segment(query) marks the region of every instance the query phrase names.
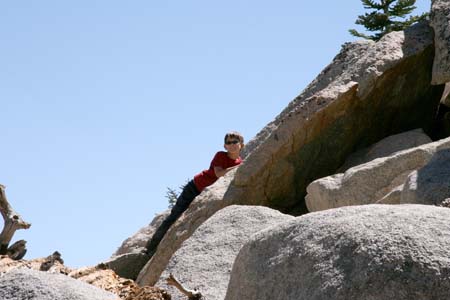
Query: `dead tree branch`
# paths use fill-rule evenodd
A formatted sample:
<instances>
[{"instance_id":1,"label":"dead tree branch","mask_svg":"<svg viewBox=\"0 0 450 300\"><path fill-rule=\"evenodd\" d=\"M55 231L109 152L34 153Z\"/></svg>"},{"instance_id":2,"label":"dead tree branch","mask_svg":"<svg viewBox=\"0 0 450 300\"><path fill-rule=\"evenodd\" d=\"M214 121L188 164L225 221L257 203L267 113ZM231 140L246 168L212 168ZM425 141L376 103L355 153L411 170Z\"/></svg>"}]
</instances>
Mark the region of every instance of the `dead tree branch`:
<instances>
[{"instance_id":1,"label":"dead tree branch","mask_svg":"<svg viewBox=\"0 0 450 300\"><path fill-rule=\"evenodd\" d=\"M14 211L10 205L6 197L5 191L5 187L0 184L0 211L4 220L4 227L0 235L0 255L5 255L8 251L8 246L16 230L23 229L27 229L32 225L22 220L21 216Z\"/></svg>"},{"instance_id":2,"label":"dead tree branch","mask_svg":"<svg viewBox=\"0 0 450 300\"><path fill-rule=\"evenodd\" d=\"M195 290L190 290L184 287L183 286L171 273L168 278L166 280L167 284L175 287L182 293L187 296L189 300L198 300L202 299L202 295L199 291Z\"/></svg>"}]
</instances>

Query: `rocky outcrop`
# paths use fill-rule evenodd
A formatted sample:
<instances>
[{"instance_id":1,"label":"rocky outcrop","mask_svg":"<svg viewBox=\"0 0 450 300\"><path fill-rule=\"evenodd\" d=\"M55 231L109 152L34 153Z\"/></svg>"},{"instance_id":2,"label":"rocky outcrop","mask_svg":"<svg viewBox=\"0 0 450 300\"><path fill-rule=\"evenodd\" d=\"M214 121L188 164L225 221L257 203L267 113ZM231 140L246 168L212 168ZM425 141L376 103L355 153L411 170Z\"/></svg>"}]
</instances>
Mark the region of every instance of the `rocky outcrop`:
<instances>
[{"instance_id":1,"label":"rocky outcrop","mask_svg":"<svg viewBox=\"0 0 450 300\"><path fill-rule=\"evenodd\" d=\"M232 205L217 212L197 229L191 237L184 242L171 258L157 285L170 292L173 300L185 300L186 297L173 288L167 285L165 280L172 272L185 286L196 287L207 300L224 300L232 265L240 249L250 238L253 234L265 228L285 222L294 218L269 208L259 206L238 206Z\"/></svg>"},{"instance_id":2,"label":"rocky outcrop","mask_svg":"<svg viewBox=\"0 0 450 300\"><path fill-rule=\"evenodd\" d=\"M16 269L0 277L0 299L7 300L22 300L26 299L31 300L102 300L112 299L117 300L120 299L115 295L88 284L61 274L48 273L29 269Z\"/></svg>"},{"instance_id":3,"label":"rocky outcrop","mask_svg":"<svg viewBox=\"0 0 450 300\"><path fill-rule=\"evenodd\" d=\"M126 239L118 249L108 261L104 262L107 266L113 270L120 276L125 278L136 279L143 266L144 266L149 259L149 257L145 252L147 243L154 233L170 212L170 210L167 210L160 214L156 215L152 222L148 225L142 228L131 237Z\"/></svg>"},{"instance_id":4,"label":"rocky outcrop","mask_svg":"<svg viewBox=\"0 0 450 300\"><path fill-rule=\"evenodd\" d=\"M333 299L337 300L360 299L382 300L389 299L405 300L414 299L447 299L450 286L450 236L450 209L419 205L369 205L348 207L307 214L280 225L260 232L253 236L250 242L243 246L234 264L225 300L258 300L262 299L305 300Z\"/></svg>"},{"instance_id":5,"label":"rocky outcrop","mask_svg":"<svg viewBox=\"0 0 450 300\"><path fill-rule=\"evenodd\" d=\"M345 172L322 178L313 182L308 186L306 200L307 206L310 211L315 211L344 206L377 203L388 203L392 204L405 203L436 204L445 200L445 185L449 185L449 177L441 176L449 173L444 169L449 165L442 162L442 153L447 153L445 149L450 149L450 137L436 142L405 150L384 158L379 158L367 163L351 168ZM439 177L442 193L437 193L431 198L427 198L430 187L436 187L436 178L432 183L424 184L430 177L430 173L433 173L432 178ZM421 175L413 178L407 177L414 171ZM421 184L414 184L418 179ZM407 179L409 183L404 186Z\"/></svg>"},{"instance_id":6,"label":"rocky outcrop","mask_svg":"<svg viewBox=\"0 0 450 300\"><path fill-rule=\"evenodd\" d=\"M244 153L245 161L236 171L228 174L198 196L181 218L173 225L159 245L155 254L142 270L137 279L138 284L144 285L156 283L171 257L184 241L205 221L220 209L232 204L267 206L291 214L300 214L307 211L304 199L307 185L314 180L334 173L344 162L348 155L358 149L366 147L387 136L416 128L422 128L427 132L430 128L443 87L430 85L434 49L431 28L426 24L418 24L403 32L392 32L376 43L368 40L345 44L332 63L278 116L247 144Z\"/></svg>"},{"instance_id":7,"label":"rocky outcrop","mask_svg":"<svg viewBox=\"0 0 450 300\"><path fill-rule=\"evenodd\" d=\"M432 0L430 19L430 24L434 30L435 56L433 65L432 84L445 84L446 82L450 82L450 3L446 0Z\"/></svg>"},{"instance_id":8,"label":"rocky outcrop","mask_svg":"<svg viewBox=\"0 0 450 300\"><path fill-rule=\"evenodd\" d=\"M265 127L248 145L249 153L244 163L237 171L232 186L241 189L234 203L264 205L294 214L307 212L304 201L307 185L314 180L334 173L344 162L348 155L358 149L366 147L387 136L417 128L422 128L429 133L443 87L430 85L433 56L433 34L431 28L422 22L402 32L393 32L385 36L377 43L365 41L345 44L332 63L272 122Z\"/></svg>"},{"instance_id":9,"label":"rocky outcrop","mask_svg":"<svg viewBox=\"0 0 450 300\"><path fill-rule=\"evenodd\" d=\"M143 251L139 252L135 252L127 253L117 256L113 257L103 263L106 265L120 276L126 278L135 280L142 268L148 261L150 257Z\"/></svg>"},{"instance_id":10,"label":"rocky outcrop","mask_svg":"<svg viewBox=\"0 0 450 300\"><path fill-rule=\"evenodd\" d=\"M432 142L432 140L424 133L422 129L417 129L387 137L376 143L375 144L351 154L346 160L344 164L339 169L340 173L354 166L362 164L378 158L388 156L396 152Z\"/></svg>"}]
</instances>

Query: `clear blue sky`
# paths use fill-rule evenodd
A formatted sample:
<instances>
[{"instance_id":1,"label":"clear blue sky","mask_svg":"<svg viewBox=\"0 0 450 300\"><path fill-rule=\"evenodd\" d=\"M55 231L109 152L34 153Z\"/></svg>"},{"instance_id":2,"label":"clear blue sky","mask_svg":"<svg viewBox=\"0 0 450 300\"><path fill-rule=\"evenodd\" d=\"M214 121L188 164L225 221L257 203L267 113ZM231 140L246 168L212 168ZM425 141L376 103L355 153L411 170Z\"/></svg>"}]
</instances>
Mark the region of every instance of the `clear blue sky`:
<instances>
[{"instance_id":1,"label":"clear blue sky","mask_svg":"<svg viewBox=\"0 0 450 300\"><path fill-rule=\"evenodd\" d=\"M230 130L240 130L248 140L252 138L316 77L338 52L342 43L356 39L348 34L348 28L362 29L353 23L364 10L360 1L244 1L101 1L97 0L59 1L40 0L36 1L3 1L0 5L0 95L1 109L0 183L7 186L7 196L13 206L33 226L28 230L18 232L13 240L24 239L28 241L27 259L46 256L56 250L60 251L68 266L75 267L95 264L108 258L126 238L151 221L155 214L167 208L166 187L176 188L208 165L215 152L222 149L224 133ZM417 0L418 12L429 11L430 1Z\"/></svg>"}]
</instances>

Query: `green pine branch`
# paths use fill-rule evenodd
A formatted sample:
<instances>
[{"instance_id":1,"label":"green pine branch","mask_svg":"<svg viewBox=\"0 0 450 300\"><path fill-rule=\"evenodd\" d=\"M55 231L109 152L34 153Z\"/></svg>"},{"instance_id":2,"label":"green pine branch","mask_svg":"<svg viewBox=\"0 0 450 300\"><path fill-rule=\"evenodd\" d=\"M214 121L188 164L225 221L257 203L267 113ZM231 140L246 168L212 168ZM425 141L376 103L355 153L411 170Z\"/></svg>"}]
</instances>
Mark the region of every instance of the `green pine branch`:
<instances>
[{"instance_id":1,"label":"green pine branch","mask_svg":"<svg viewBox=\"0 0 450 300\"><path fill-rule=\"evenodd\" d=\"M360 37L377 41L386 34L393 31L403 30L414 23L427 18L428 14L424 14L415 16L411 16L407 19L408 15L412 13L416 6L414 6L416 0L360 0L365 8L373 11L358 16L355 24L361 25L365 27L367 31L375 32L373 35L366 35L359 32L354 29L350 29L349 32L356 37Z\"/></svg>"},{"instance_id":2,"label":"green pine branch","mask_svg":"<svg viewBox=\"0 0 450 300\"><path fill-rule=\"evenodd\" d=\"M350 29L349 32L351 34L354 36L359 37L366 39L372 39L373 41L374 36L369 36L359 32L358 31L354 29Z\"/></svg>"},{"instance_id":3,"label":"green pine branch","mask_svg":"<svg viewBox=\"0 0 450 300\"><path fill-rule=\"evenodd\" d=\"M393 7L389 9L390 15L395 16L403 18L407 15L411 13L412 13L412 11L416 9L416 6L414 6L416 0L398 0L398 1Z\"/></svg>"},{"instance_id":4,"label":"green pine branch","mask_svg":"<svg viewBox=\"0 0 450 300\"><path fill-rule=\"evenodd\" d=\"M356 24L363 25L367 30L372 31L383 30L387 24L388 20L389 20L387 15L374 12L373 12L369 14L367 13L363 15L358 16L358 18L355 23Z\"/></svg>"}]
</instances>

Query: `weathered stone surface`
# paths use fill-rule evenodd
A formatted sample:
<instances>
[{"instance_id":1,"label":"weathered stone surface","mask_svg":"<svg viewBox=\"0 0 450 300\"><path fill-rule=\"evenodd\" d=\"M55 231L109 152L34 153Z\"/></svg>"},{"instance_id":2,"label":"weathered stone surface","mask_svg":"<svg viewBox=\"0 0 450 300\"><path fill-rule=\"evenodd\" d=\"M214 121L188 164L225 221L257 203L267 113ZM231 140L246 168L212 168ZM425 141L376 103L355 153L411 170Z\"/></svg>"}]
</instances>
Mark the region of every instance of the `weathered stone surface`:
<instances>
[{"instance_id":1,"label":"weathered stone surface","mask_svg":"<svg viewBox=\"0 0 450 300\"><path fill-rule=\"evenodd\" d=\"M435 56L433 65L432 80L432 84L444 84L450 81L450 2L447 0L432 0L430 19L430 24L434 30Z\"/></svg>"},{"instance_id":2,"label":"weathered stone surface","mask_svg":"<svg viewBox=\"0 0 450 300\"><path fill-rule=\"evenodd\" d=\"M428 143L433 141L426 135L422 129L416 129L410 131L390 136L383 139L375 144L351 154L346 160L344 164L339 169L340 173L354 166L362 164L378 158L388 156L396 152Z\"/></svg>"},{"instance_id":3,"label":"weathered stone surface","mask_svg":"<svg viewBox=\"0 0 450 300\"><path fill-rule=\"evenodd\" d=\"M209 300L215 300L224 299L233 262L243 244L247 242L253 234L265 228L285 222L294 218L269 208L258 206L240 206L232 205L217 212L197 229L190 238L186 240L171 258L157 285L169 291L173 300L186 300L185 296L172 287L166 284L165 280L171 272L181 282L188 287L197 287L204 297Z\"/></svg>"},{"instance_id":4,"label":"weathered stone surface","mask_svg":"<svg viewBox=\"0 0 450 300\"><path fill-rule=\"evenodd\" d=\"M328 88L331 83L337 82L344 85L350 81L351 74L346 74L348 69L360 59L375 43L370 40L360 40L355 42L343 44L340 52L333 60L307 87L302 93L301 95L288 104L288 107L283 110L275 119L275 120L266 126L251 140L246 144L242 153L244 157L247 156L266 140L279 125L286 116L297 107L301 99L298 98L308 98L319 92Z\"/></svg>"},{"instance_id":5,"label":"weathered stone surface","mask_svg":"<svg viewBox=\"0 0 450 300\"><path fill-rule=\"evenodd\" d=\"M319 179L311 183L307 188L306 203L309 211L315 211L344 206L353 205L369 204L378 202L387 203L398 203L403 192L403 186L409 174L414 171L424 167L432 160L434 155L445 149L450 149L450 137L436 142L405 150L383 158L379 158L367 163L351 168L344 173L337 174Z\"/></svg>"},{"instance_id":6,"label":"weathered stone surface","mask_svg":"<svg viewBox=\"0 0 450 300\"><path fill-rule=\"evenodd\" d=\"M156 230L171 211L166 209L163 213L156 215L150 224L142 228L132 236L126 239L110 259L103 263L116 272L121 277L132 279L136 279L143 266L144 266L149 259L149 255L145 254L146 245Z\"/></svg>"},{"instance_id":7,"label":"weathered stone surface","mask_svg":"<svg viewBox=\"0 0 450 300\"><path fill-rule=\"evenodd\" d=\"M0 299L5 300L68 300L104 300L111 299L120 300L117 296L86 283L61 274L55 274L27 269L16 269L0 277Z\"/></svg>"},{"instance_id":8,"label":"weathered stone surface","mask_svg":"<svg viewBox=\"0 0 450 300\"><path fill-rule=\"evenodd\" d=\"M188 209L170 228L160 243L155 253L142 270L136 280L139 285L154 285L157 281L169 262L170 258L186 239L190 237L199 226L215 213L221 209L232 204L233 194L233 189L229 189L230 182L232 179L236 170L233 170L222 177L214 184L206 188L190 205Z\"/></svg>"},{"instance_id":9,"label":"weathered stone surface","mask_svg":"<svg viewBox=\"0 0 450 300\"><path fill-rule=\"evenodd\" d=\"M422 22L402 32L393 32L385 36L376 44L369 41L346 44L330 65L293 101L247 145L249 153L244 163L237 171L232 186L240 189L234 203L263 205L298 215L307 211L304 201L307 185L314 180L334 173L344 162L348 155L358 149L369 146L387 136L417 128L422 128L429 133L443 86L430 86L433 55L433 35L430 27Z\"/></svg>"},{"instance_id":10,"label":"weathered stone surface","mask_svg":"<svg viewBox=\"0 0 450 300\"><path fill-rule=\"evenodd\" d=\"M170 210L167 210L162 213L156 215L150 224L142 228L132 236L126 239L113 255L112 257L118 256L123 254L132 253L138 253L145 249L146 244L160 225L170 212Z\"/></svg>"},{"instance_id":11,"label":"weathered stone surface","mask_svg":"<svg viewBox=\"0 0 450 300\"><path fill-rule=\"evenodd\" d=\"M450 197L450 149L442 149L434 154L429 162L423 167L409 174L403 187L401 194L401 203L411 203L424 204L439 205L446 199Z\"/></svg>"},{"instance_id":12,"label":"weathered stone surface","mask_svg":"<svg viewBox=\"0 0 450 300\"><path fill-rule=\"evenodd\" d=\"M143 251L139 252L134 252L123 254L113 257L109 260L103 263L106 265L120 276L126 278L135 280L142 268L148 261L150 257Z\"/></svg>"},{"instance_id":13,"label":"weathered stone surface","mask_svg":"<svg viewBox=\"0 0 450 300\"><path fill-rule=\"evenodd\" d=\"M245 244L239 253L234 264L225 300L253 300L272 299L295 300L339 300L358 299L383 300L387 299L410 300L448 299L450 287L450 226L450 210L446 208L418 205L368 205L342 208L307 214L290 221L255 234L249 243Z\"/></svg>"}]
</instances>

